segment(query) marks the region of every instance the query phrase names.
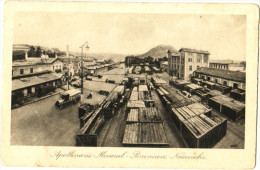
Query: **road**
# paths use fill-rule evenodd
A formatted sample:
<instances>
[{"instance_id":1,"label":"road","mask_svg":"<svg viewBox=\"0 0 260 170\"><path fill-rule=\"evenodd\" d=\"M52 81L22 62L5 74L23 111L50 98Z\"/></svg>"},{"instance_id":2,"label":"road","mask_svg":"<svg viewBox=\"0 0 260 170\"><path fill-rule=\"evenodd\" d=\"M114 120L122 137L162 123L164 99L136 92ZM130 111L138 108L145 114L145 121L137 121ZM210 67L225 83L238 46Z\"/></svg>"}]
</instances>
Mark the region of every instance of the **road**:
<instances>
[{"instance_id":1,"label":"road","mask_svg":"<svg viewBox=\"0 0 260 170\"><path fill-rule=\"evenodd\" d=\"M39 101L13 110L11 112L11 145L26 145L49 146L75 146L75 141L76 133L78 132L79 128L78 108L79 104L73 105L73 104L61 110L57 109L54 104L59 99L60 95L58 94Z\"/></svg>"},{"instance_id":2,"label":"road","mask_svg":"<svg viewBox=\"0 0 260 170\"><path fill-rule=\"evenodd\" d=\"M11 145L26 145L49 146L75 146L76 142L75 138L77 133L79 129L80 124L78 116L78 108L80 103L70 105L61 110L57 109L54 104L60 98L59 94L38 101L18 108L11 111ZM97 104L101 101L106 97L97 93L100 90L104 90L111 91L116 85L103 82L85 81L84 88L84 101L93 104ZM116 68L105 73L107 79L114 79L119 82L124 76L124 69L120 68ZM86 96L92 91L93 93L93 99L87 99ZM123 75L117 75L116 77L110 73L120 73Z\"/></svg>"}]
</instances>

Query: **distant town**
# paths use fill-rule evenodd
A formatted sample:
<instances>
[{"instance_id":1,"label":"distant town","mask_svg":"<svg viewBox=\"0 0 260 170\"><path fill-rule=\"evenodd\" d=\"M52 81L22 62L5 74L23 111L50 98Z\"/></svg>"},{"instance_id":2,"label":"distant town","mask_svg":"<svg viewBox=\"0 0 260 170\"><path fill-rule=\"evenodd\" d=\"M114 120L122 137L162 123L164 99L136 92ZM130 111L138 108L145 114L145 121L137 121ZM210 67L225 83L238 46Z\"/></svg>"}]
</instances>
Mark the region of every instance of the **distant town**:
<instances>
[{"instance_id":1,"label":"distant town","mask_svg":"<svg viewBox=\"0 0 260 170\"><path fill-rule=\"evenodd\" d=\"M224 148L239 149L244 148L246 76L246 62L229 60L211 60L211 53L206 49L181 48L177 50L170 46L162 45L155 47L141 55L110 56L88 54L89 44L83 44L81 53L70 52L68 44L65 51L53 48L23 44L14 44L12 60L12 94L11 145L70 146L127 147L214 148Z\"/></svg>"}]
</instances>

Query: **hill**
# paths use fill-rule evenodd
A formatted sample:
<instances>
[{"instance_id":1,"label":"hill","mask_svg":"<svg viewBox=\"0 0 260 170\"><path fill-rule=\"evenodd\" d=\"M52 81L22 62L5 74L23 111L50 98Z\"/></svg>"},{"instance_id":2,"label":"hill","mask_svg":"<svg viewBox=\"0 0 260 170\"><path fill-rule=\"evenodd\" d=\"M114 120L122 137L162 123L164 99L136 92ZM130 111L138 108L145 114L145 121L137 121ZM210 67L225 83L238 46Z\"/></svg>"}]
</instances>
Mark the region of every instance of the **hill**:
<instances>
[{"instance_id":1,"label":"hill","mask_svg":"<svg viewBox=\"0 0 260 170\"><path fill-rule=\"evenodd\" d=\"M167 54L168 50L172 50L177 52L177 50L173 47L169 45L160 45L158 46L157 46L151 49L145 53L140 55L137 55L137 57L144 58L148 56L151 56L155 58L164 58L162 57L167 56Z\"/></svg>"}]
</instances>

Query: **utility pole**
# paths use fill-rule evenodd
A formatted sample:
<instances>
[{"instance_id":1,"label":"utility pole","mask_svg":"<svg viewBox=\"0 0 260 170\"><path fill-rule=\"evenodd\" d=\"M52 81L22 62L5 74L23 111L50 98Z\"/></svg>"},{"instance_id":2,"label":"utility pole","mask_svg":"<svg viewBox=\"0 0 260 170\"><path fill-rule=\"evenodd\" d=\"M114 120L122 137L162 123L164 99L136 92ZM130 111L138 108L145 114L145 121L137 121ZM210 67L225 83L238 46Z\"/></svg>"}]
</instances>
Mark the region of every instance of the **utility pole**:
<instances>
[{"instance_id":1,"label":"utility pole","mask_svg":"<svg viewBox=\"0 0 260 170\"><path fill-rule=\"evenodd\" d=\"M83 61L83 50L85 47L88 51L89 47L87 44L88 42L87 41L80 47L81 49L81 93L82 97L81 95L81 101L83 101L83 88L84 90L83 85L84 72Z\"/></svg>"}]
</instances>

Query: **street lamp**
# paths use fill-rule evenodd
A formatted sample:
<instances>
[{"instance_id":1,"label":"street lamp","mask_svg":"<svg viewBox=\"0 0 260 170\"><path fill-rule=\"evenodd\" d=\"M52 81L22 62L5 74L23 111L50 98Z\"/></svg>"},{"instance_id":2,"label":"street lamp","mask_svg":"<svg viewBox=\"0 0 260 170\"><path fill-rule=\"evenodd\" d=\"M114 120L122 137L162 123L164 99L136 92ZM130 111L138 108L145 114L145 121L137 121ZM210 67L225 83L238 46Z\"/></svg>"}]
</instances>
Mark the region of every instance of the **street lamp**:
<instances>
[{"instance_id":1,"label":"street lamp","mask_svg":"<svg viewBox=\"0 0 260 170\"><path fill-rule=\"evenodd\" d=\"M83 50L85 47L88 51L89 48L87 40L81 47L80 45L81 51L81 92L82 96L81 99L83 102L83 82L84 74L83 59Z\"/></svg>"}]
</instances>

